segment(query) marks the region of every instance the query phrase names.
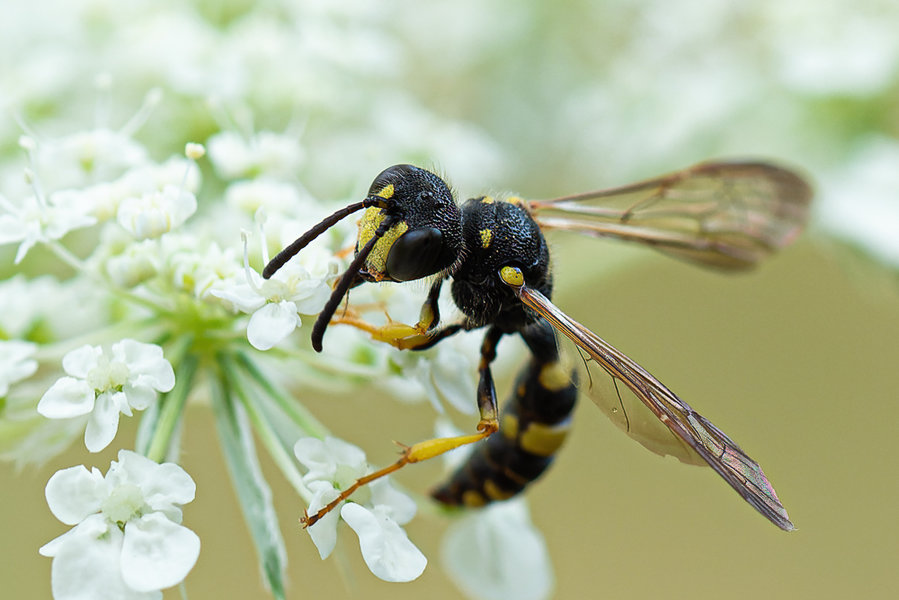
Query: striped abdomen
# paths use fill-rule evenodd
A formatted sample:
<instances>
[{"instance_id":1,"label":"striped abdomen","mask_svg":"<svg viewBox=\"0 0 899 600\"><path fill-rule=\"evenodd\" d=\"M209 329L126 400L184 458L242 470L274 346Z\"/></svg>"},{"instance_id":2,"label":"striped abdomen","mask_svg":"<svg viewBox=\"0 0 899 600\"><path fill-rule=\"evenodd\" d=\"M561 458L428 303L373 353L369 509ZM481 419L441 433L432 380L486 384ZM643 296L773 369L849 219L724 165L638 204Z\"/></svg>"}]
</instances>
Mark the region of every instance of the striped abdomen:
<instances>
[{"instance_id":1,"label":"striped abdomen","mask_svg":"<svg viewBox=\"0 0 899 600\"><path fill-rule=\"evenodd\" d=\"M512 397L501 410L499 431L476 446L468 460L442 485L432 492L432 496L440 502L450 505L481 506L493 501L507 499L522 491L528 484L538 478L551 463L556 452L564 441L570 427L571 414L577 397L575 374L560 362L554 333L548 323L542 320L521 333L533 353L530 362L519 374Z\"/></svg>"}]
</instances>

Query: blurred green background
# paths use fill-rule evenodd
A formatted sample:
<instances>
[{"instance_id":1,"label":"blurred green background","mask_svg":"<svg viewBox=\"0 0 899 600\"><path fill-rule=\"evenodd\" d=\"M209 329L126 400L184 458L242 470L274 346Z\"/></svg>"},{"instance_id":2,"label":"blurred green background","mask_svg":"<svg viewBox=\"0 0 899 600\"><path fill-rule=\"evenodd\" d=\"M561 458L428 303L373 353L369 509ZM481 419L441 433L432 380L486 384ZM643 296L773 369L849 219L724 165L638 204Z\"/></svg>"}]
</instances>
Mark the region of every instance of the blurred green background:
<instances>
[{"instance_id":1,"label":"blurred green background","mask_svg":"<svg viewBox=\"0 0 899 600\"><path fill-rule=\"evenodd\" d=\"M899 184L864 179L870 147L887 148L885 156L899 156L899 49L894 41L899 15L892 2L715 3L688 1L518 3L500 2L380 2L374 28L392 38L404 55L399 75L379 86L367 80L356 111L382 104L386 93L401 92L441 117L474 126L502 158L483 162L452 154L452 136L432 141L447 153L426 157L411 149L377 152L378 133L342 180L367 183L379 167L403 160L431 160L444 168L463 195L507 189L535 198L627 182L714 156L769 155L805 169L814 178L819 202L813 225L798 243L753 273L731 276L709 273L642 250L555 235L556 304L636 360L741 444L763 466L799 530L788 535L769 525L712 473L651 455L619 432L587 401L577 408L575 432L552 470L528 492L533 520L545 535L556 573L556 598L896 598L899 545L896 382L899 357L899 289L895 264L885 259L873 225L899 235ZM185 508L185 521L203 540L202 556L185 584L190 598L266 598L206 407L196 406L189 411L182 463L198 482L197 500ZM288 543L290 598L457 598L460 594L438 566L443 521L425 514L406 528L432 562L419 581L402 585L379 582L366 569L347 530L337 555L324 562L295 521L301 509L279 474L263 457ZM47 510L42 488L54 470L82 463L107 468L112 453L89 456L79 447L41 468L0 465L3 499L0 574L4 598L49 598L50 562L36 548L64 531ZM308 399L309 407L340 436L366 449L375 464L392 459L391 440L414 441L431 435L433 409L357 397ZM109 3L87 1L76 17L67 11L32 40L46 44L53 30L109 27ZM221 28L253 9L277 19L274 3L197 3L197 15ZM425 490L441 476L437 464L406 469L398 479L411 490ZM151 128L159 148L175 148L210 125L202 121L191 131ZM346 167L310 156L311 185L324 195L327 175ZM282 127L289 117L251 103L259 127ZM411 119L391 125L408 137L439 135ZM7 54L2 91L15 98L14 54ZM343 3L343 20L370 15L362 3ZM311 143L329 136L312 114L307 125ZM58 125L66 110L30 105L26 115L53 114ZM4 144L11 148L15 127L4 124ZM162 124L175 117L165 103L159 108ZM870 230L843 215L870 217ZM297 2L293 19L309 7L323 4ZM161 2L159 12L176 11L175 4ZM499 388L505 390L512 373L504 373ZM49 47L32 45L29 58ZM122 90L138 98L147 90ZM175 105L190 93L175 92Z\"/></svg>"}]
</instances>

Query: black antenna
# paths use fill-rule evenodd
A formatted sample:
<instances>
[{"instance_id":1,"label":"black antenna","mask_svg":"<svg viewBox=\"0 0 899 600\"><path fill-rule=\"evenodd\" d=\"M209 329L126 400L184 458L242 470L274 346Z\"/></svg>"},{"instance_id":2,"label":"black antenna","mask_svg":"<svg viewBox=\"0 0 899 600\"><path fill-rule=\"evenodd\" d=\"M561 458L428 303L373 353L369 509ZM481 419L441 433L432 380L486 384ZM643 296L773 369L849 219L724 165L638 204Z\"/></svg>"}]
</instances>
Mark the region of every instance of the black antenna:
<instances>
[{"instance_id":1,"label":"black antenna","mask_svg":"<svg viewBox=\"0 0 899 600\"><path fill-rule=\"evenodd\" d=\"M354 282L360 267L370 254L378 240L396 223L398 219L387 215L381 223L370 240L358 252L356 256L342 276L325 306L319 314L313 326L311 337L312 346L315 351L321 352L324 332L342 299Z\"/></svg>"},{"instance_id":2,"label":"black antenna","mask_svg":"<svg viewBox=\"0 0 899 600\"><path fill-rule=\"evenodd\" d=\"M268 279L294 256L316 238L348 215L361 209L373 206L386 207L386 201L382 198L370 196L363 201L349 205L335 212L313 227L276 255L264 268L262 273L263 279Z\"/></svg>"}]
</instances>

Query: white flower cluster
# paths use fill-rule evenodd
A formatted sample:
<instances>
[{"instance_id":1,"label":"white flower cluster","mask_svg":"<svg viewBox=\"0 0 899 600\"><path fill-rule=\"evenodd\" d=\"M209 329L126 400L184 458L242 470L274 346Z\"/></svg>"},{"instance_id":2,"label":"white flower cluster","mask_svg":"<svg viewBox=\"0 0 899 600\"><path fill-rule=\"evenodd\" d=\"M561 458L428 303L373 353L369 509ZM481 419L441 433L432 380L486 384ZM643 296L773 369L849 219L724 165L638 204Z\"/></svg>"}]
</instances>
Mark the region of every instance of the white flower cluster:
<instances>
[{"instance_id":1,"label":"white flower cluster","mask_svg":"<svg viewBox=\"0 0 899 600\"><path fill-rule=\"evenodd\" d=\"M186 577L200 548L195 536L180 525L180 505L194 497L191 479L167 460L177 460L184 404L210 380L223 402L212 404L239 497L259 499L244 511L260 557L283 555L269 491L251 451L258 438L313 511L369 469L361 450L332 438L280 384L307 393L372 384L407 402L428 400L441 412L446 404L470 413L474 409L476 339L460 337L423 353L405 353L372 343L360 332L331 328L327 355L311 357L305 335L292 334L323 307L355 241L353 219L340 223L266 281L259 275L268 258L341 204L364 193L366 181L394 157L440 162L465 181L486 170L496 177L502 170L501 152L479 129L433 112L391 83L415 65L389 29L406 27L375 7L287 6L280 18L253 9L223 32L219 24L177 2L127 6L101 1L85 12L68 2L41 0L5 15L0 30L20 33L0 37L7 55L22 56L0 78L15 95L4 100L19 121L0 124L0 148L18 148L0 163L0 245L8 246L17 275L0 282L0 388L12 438L0 440L4 458L37 462L62 451L79 435L90 452L126 446L118 432L121 417L141 416L136 452L122 450L106 476L79 466L58 472L46 486L50 511L74 529L40 550L53 558L53 594L59 599L107 594L127 598L150 598ZM402 529L418 511L414 501L384 480L364 488L309 531L323 558L333 551L342 522L357 532L364 562L378 578L407 582L420 576L428 560ZM423 293L369 286L353 292L353 304L375 307L366 317L416 320ZM81 51L49 52L56 75L41 85L28 85L41 70L39 48L53 49L62 30L68 45ZM290 377L269 377L266 363L287 358L298 367ZM142 107L120 128L109 124L140 102L129 90L146 90ZM283 587L284 563L265 571L275 597ZM28 25L54 13L55 34ZM295 453L306 469L282 458L300 437ZM87 27L108 32L102 41L89 38ZM94 113L96 124L84 128L85 114ZM310 189L326 190L327 204Z\"/></svg>"},{"instance_id":2,"label":"white flower cluster","mask_svg":"<svg viewBox=\"0 0 899 600\"><path fill-rule=\"evenodd\" d=\"M181 525L181 506L194 500L195 483L180 466L170 463L158 464L133 452L122 450L104 477L96 467L90 471L81 466L61 470L52 476L46 487L46 498L51 511L58 519L74 528L43 546L40 551L44 556L53 557L52 574L53 595L59 600L74 600L84 598L116 598L124 600L139 600L161 596L158 591L181 582L194 565L199 555L200 541L195 533Z\"/></svg>"}]
</instances>

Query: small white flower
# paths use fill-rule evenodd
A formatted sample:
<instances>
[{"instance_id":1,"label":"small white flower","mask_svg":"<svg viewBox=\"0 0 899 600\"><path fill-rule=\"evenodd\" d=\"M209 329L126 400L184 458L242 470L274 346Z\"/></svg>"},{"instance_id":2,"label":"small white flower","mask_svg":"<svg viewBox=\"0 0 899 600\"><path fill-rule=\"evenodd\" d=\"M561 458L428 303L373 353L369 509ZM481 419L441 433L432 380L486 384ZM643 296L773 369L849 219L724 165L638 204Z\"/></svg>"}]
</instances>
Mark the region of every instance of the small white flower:
<instances>
[{"instance_id":1,"label":"small white flower","mask_svg":"<svg viewBox=\"0 0 899 600\"><path fill-rule=\"evenodd\" d=\"M301 165L304 154L302 148L296 138L285 134L279 134L268 131L262 131L247 139L234 132L223 132L215 135L209 139L207 145L210 158L216 171L225 179L233 179L243 177L253 177L263 174L278 177L293 177Z\"/></svg>"},{"instance_id":2,"label":"small white flower","mask_svg":"<svg viewBox=\"0 0 899 600\"><path fill-rule=\"evenodd\" d=\"M90 452L99 452L111 442L117 431L120 412L131 417L131 409L144 410L156 398L157 392L169 392L174 386L174 371L159 346L125 339L112 346L110 357L102 348L86 345L64 355L62 365L68 376L60 378L43 396L38 404L37 411L47 418L63 419L89 415L85 435L85 444Z\"/></svg>"},{"instance_id":3,"label":"small white flower","mask_svg":"<svg viewBox=\"0 0 899 600\"><path fill-rule=\"evenodd\" d=\"M159 272L158 256L159 248L155 240L145 240L129 244L119 253L106 259L105 266L105 271L116 284L126 289L132 288L154 277Z\"/></svg>"},{"instance_id":4,"label":"small white flower","mask_svg":"<svg viewBox=\"0 0 899 600\"><path fill-rule=\"evenodd\" d=\"M19 263L36 243L60 239L72 230L93 225L97 219L87 214L90 208L72 200L78 199L70 194L57 193L51 196L48 204L34 194L26 199L21 207L16 207L0 194L0 208L5 209L8 214L0 215L0 245L20 242L14 263Z\"/></svg>"},{"instance_id":5,"label":"small white flower","mask_svg":"<svg viewBox=\"0 0 899 600\"><path fill-rule=\"evenodd\" d=\"M37 347L34 343L15 340L0 341L0 398L4 397L9 391L10 384L14 383L31 376L37 369L37 362L31 358Z\"/></svg>"},{"instance_id":6,"label":"small white flower","mask_svg":"<svg viewBox=\"0 0 899 600\"><path fill-rule=\"evenodd\" d=\"M113 179L128 169L147 162L147 153L144 147L132 139L125 133L102 128L78 132L37 144L34 156L37 170L48 179L46 183L56 189L71 187L81 187L94 182Z\"/></svg>"},{"instance_id":7,"label":"small white flower","mask_svg":"<svg viewBox=\"0 0 899 600\"><path fill-rule=\"evenodd\" d=\"M263 208L272 213L287 213L297 210L302 202L297 186L271 179L260 178L258 179L237 181L229 185L225 193L225 202L231 207L253 216L259 208Z\"/></svg>"},{"instance_id":8,"label":"small white flower","mask_svg":"<svg viewBox=\"0 0 899 600\"><path fill-rule=\"evenodd\" d=\"M119 205L117 215L117 222L137 239L156 238L183 224L197 210L197 201L194 194L174 185L167 184L162 189L123 199Z\"/></svg>"},{"instance_id":9,"label":"small white flower","mask_svg":"<svg viewBox=\"0 0 899 600\"><path fill-rule=\"evenodd\" d=\"M95 467L89 472L83 465L57 471L48 481L45 492L50 511L62 522L75 527L39 549L42 555L52 557L52 589L55 600L102 598L138 600L160 597L159 590L179 584L193 567L199 554L200 541L195 533L181 525L181 505L193 501L196 487L193 479L179 466L172 463L158 464L134 452L122 450L105 477Z\"/></svg>"},{"instance_id":10,"label":"small white flower","mask_svg":"<svg viewBox=\"0 0 899 600\"><path fill-rule=\"evenodd\" d=\"M335 546L338 514L358 535L363 558L373 574L385 581L402 582L414 580L422 573L428 560L410 540L401 526L413 518L417 507L412 499L392 487L387 478L381 478L358 490L349 501L343 503L307 529L322 558L329 556ZM302 478L314 495L307 510L311 515L338 497L339 493L361 477L371 472L362 450L338 439L329 437L324 440L305 438L298 441L294 449L297 458L309 470Z\"/></svg>"},{"instance_id":11,"label":"small white flower","mask_svg":"<svg viewBox=\"0 0 899 600\"><path fill-rule=\"evenodd\" d=\"M249 267L245 239L244 274L223 281L208 293L230 303L234 308L251 316L247 328L247 338L251 345L260 350L267 350L275 346L301 325L300 314L316 314L323 308L331 293L325 277L315 277L297 261L293 261L284 266L270 279L263 279L257 271ZM335 264L329 274L337 269Z\"/></svg>"},{"instance_id":12,"label":"small white flower","mask_svg":"<svg viewBox=\"0 0 899 600\"><path fill-rule=\"evenodd\" d=\"M486 600L503 600L509 598L520 600L541 600L550 596L553 585L552 568L543 537L530 520L526 503L521 497L506 501L494 503L482 509L470 512L451 525L444 538L442 556L444 566L459 586L469 597Z\"/></svg>"}]
</instances>

